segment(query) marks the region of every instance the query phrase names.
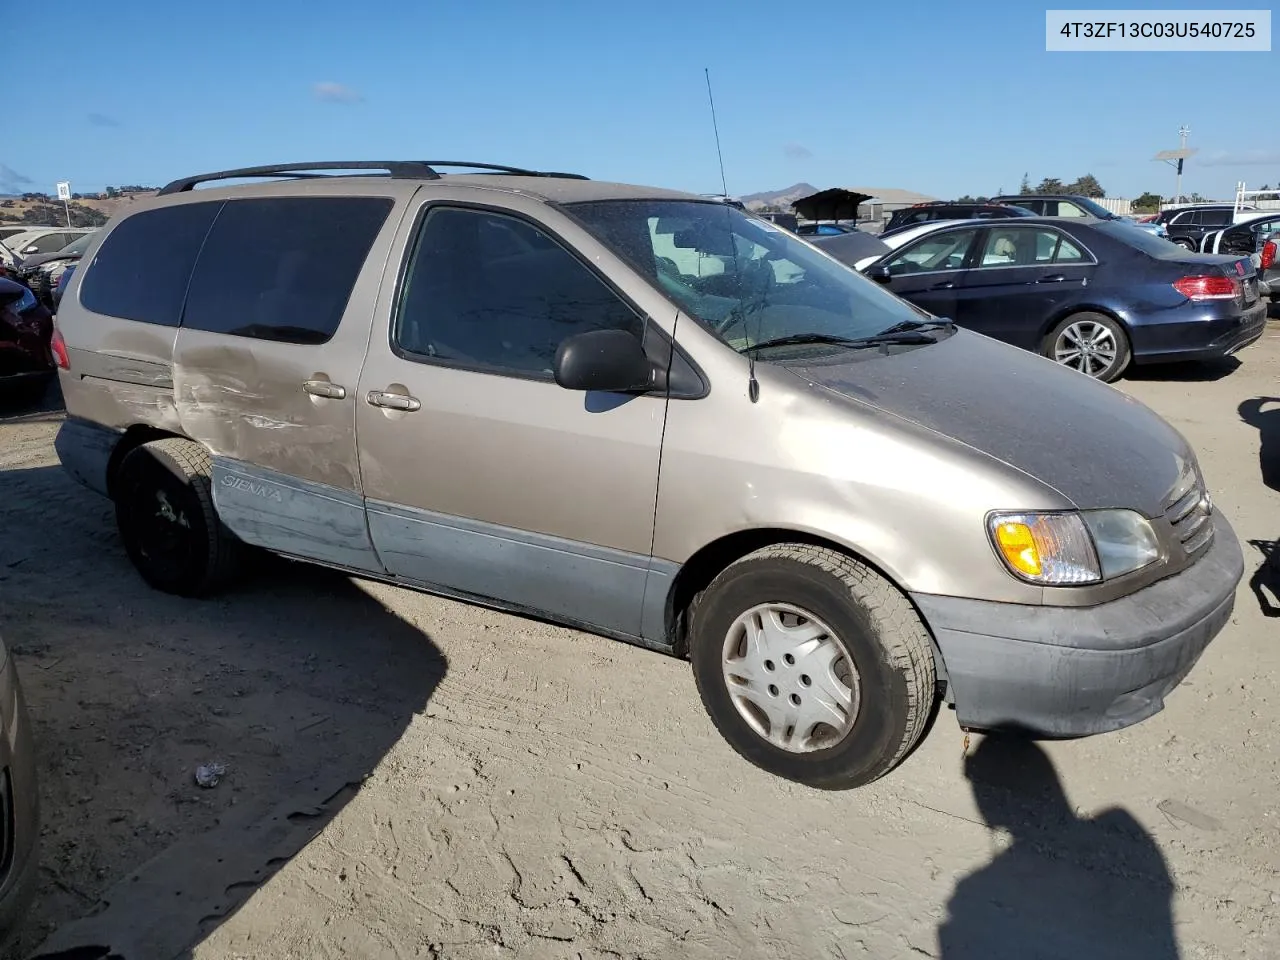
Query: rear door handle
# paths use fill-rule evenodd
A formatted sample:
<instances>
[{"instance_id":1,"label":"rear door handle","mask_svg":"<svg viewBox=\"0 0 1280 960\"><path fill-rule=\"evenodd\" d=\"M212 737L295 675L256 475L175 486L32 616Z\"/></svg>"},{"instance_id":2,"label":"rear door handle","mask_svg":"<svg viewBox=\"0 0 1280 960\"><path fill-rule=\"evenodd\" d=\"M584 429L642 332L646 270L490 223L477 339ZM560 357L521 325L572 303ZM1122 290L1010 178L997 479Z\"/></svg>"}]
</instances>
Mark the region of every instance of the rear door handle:
<instances>
[{"instance_id":1,"label":"rear door handle","mask_svg":"<svg viewBox=\"0 0 1280 960\"><path fill-rule=\"evenodd\" d=\"M318 397L341 400L346 397L345 387L326 380L305 380L302 385L305 392Z\"/></svg>"},{"instance_id":2,"label":"rear door handle","mask_svg":"<svg viewBox=\"0 0 1280 960\"><path fill-rule=\"evenodd\" d=\"M367 402L371 405L384 408L413 412L419 410L421 406L420 402L417 398L401 394L378 391L370 391L367 396Z\"/></svg>"},{"instance_id":3,"label":"rear door handle","mask_svg":"<svg viewBox=\"0 0 1280 960\"><path fill-rule=\"evenodd\" d=\"M955 285L954 281L942 281L930 287L931 290L936 290L953 289Z\"/></svg>"},{"instance_id":4,"label":"rear door handle","mask_svg":"<svg viewBox=\"0 0 1280 960\"><path fill-rule=\"evenodd\" d=\"M1052 275L1043 277L1036 281L1038 283L1044 283L1061 282L1066 279L1065 275L1057 274L1059 275Z\"/></svg>"}]
</instances>

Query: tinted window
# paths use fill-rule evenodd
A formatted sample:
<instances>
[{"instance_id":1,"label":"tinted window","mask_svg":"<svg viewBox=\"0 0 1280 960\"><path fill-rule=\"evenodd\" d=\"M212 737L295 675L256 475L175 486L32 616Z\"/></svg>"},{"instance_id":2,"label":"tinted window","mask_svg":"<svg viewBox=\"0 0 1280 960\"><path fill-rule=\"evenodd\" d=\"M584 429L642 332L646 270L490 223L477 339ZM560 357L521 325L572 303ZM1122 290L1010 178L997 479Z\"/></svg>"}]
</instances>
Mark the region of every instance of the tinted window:
<instances>
[{"instance_id":1,"label":"tinted window","mask_svg":"<svg viewBox=\"0 0 1280 960\"><path fill-rule=\"evenodd\" d=\"M930 235L907 248L887 264L890 273L894 276L921 272L961 269L977 233L974 229L944 231Z\"/></svg>"},{"instance_id":2,"label":"tinted window","mask_svg":"<svg viewBox=\"0 0 1280 960\"><path fill-rule=\"evenodd\" d=\"M398 348L420 357L433 358L487 371L551 377L558 344L573 334L600 329L625 329L642 336L643 322L602 280L552 238L525 221L495 213L446 207L430 211L417 239L393 334Z\"/></svg>"},{"instance_id":3,"label":"tinted window","mask_svg":"<svg viewBox=\"0 0 1280 960\"><path fill-rule=\"evenodd\" d=\"M1202 211L1202 223L1207 226L1220 227L1230 225L1232 221L1232 210L1217 209L1215 210L1206 210Z\"/></svg>"},{"instance_id":4,"label":"tinted window","mask_svg":"<svg viewBox=\"0 0 1280 960\"><path fill-rule=\"evenodd\" d=\"M323 344L336 333L352 289L373 242L393 205L391 199L371 197L297 197L229 200L213 225L192 277L183 322L184 327L210 332L303 344Z\"/></svg>"},{"instance_id":5,"label":"tinted window","mask_svg":"<svg viewBox=\"0 0 1280 960\"><path fill-rule=\"evenodd\" d=\"M112 229L88 266L80 290L80 302L87 310L126 319L175 327L179 324L184 297L194 262L214 217L222 205L221 201L184 204L145 211L129 217Z\"/></svg>"}]
</instances>

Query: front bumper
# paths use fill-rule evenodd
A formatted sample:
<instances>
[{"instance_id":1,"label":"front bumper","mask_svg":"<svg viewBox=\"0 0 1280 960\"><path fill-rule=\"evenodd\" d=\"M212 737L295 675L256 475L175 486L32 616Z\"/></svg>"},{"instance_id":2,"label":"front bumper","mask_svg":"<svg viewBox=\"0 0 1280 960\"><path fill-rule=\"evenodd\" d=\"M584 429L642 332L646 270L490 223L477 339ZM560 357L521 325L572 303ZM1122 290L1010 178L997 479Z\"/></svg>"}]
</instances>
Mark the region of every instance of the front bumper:
<instances>
[{"instance_id":1,"label":"front bumper","mask_svg":"<svg viewBox=\"0 0 1280 960\"><path fill-rule=\"evenodd\" d=\"M912 594L937 642L960 725L966 729L1019 731L1042 737L1078 737L1113 731L1146 719L1163 709L1165 697L1186 677L1206 647L1229 620L1244 568L1242 551L1231 525L1218 513L1212 548L1189 568L1120 599L1091 607L1042 607Z\"/></svg>"}]
</instances>

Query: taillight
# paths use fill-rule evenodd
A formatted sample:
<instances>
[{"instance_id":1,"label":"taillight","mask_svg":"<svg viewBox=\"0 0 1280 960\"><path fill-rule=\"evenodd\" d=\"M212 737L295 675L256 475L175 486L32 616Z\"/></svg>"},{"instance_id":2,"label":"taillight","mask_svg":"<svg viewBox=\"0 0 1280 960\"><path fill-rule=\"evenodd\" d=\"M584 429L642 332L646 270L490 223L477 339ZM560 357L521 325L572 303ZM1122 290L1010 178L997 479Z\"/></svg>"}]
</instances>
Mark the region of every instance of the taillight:
<instances>
[{"instance_id":1,"label":"taillight","mask_svg":"<svg viewBox=\"0 0 1280 960\"><path fill-rule=\"evenodd\" d=\"M1208 276L1189 276L1181 278L1173 283L1174 288L1186 298L1193 301L1234 299L1242 293L1240 281L1236 278L1218 275Z\"/></svg>"},{"instance_id":2,"label":"taillight","mask_svg":"<svg viewBox=\"0 0 1280 960\"><path fill-rule=\"evenodd\" d=\"M70 366L69 357L65 341L61 333L55 326L52 334L50 346L52 352L57 366L64 370L70 370Z\"/></svg>"},{"instance_id":3,"label":"taillight","mask_svg":"<svg viewBox=\"0 0 1280 960\"><path fill-rule=\"evenodd\" d=\"M1270 269L1275 261L1277 246L1276 242L1272 240L1268 240L1263 247L1260 258L1260 265L1263 270Z\"/></svg>"}]
</instances>

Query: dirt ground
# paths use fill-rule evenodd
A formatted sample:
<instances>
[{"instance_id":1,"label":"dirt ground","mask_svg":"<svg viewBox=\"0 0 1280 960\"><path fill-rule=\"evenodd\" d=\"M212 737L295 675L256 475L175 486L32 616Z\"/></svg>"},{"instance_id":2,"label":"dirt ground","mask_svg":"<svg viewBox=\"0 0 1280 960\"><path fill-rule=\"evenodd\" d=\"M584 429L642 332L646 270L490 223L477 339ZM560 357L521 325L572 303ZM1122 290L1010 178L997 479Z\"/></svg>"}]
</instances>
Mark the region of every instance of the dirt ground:
<instances>
[{"instance_id":1,"label":"dirt ground","mask_svg":"<svg viewBox=\"0 0 1280 960\"><path fill-rule=\"evenodd\" d=\"M55 408L0 421L0 624L28 693L38 743L44 823L40 890L15 955L150 958L576 958L933 957L951 960L1058 958L1277 958L1280 949L1280 605L1263 558L1280 533L1280 398L1280 329L1235 362L1144 372L1120 385L1170 419L1197 446L1216 502L1235 524L1248 565L1232 622L1157 717L1119 734L1035 747L974 738L966 762L954 717L943 710L927 740L896 773L861 791L825 794L771 778L742 762L717 735L698 703L688 664L611 641L279 561L264 563L244 586L214 601L187 602L146 589L117 545L110 506L64 477L50 445L61 416ZM227 775L211 790L194 784L197 765L223 762Z\"/></svg>"}]
</instances>

